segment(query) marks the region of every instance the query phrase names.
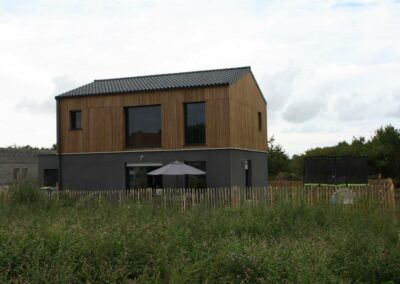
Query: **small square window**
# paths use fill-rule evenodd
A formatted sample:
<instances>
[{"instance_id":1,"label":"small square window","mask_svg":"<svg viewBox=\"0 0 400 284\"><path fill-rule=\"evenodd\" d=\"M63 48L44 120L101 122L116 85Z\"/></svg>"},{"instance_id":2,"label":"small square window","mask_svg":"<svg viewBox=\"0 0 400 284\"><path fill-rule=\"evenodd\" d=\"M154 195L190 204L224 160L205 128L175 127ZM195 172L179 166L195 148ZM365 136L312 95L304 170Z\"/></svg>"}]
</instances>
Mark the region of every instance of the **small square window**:
<instances>
[{"instance_id":1,"label":"small square window","mask_svg":"<svg viewBox=\"0 0 400 284\"><path fill-rule=\"evenodd\" d=\"M82 117L80 109L75 111L70 111L70 129L73 130L78 130L82 129Z\"/></svg>"}]
</instances>

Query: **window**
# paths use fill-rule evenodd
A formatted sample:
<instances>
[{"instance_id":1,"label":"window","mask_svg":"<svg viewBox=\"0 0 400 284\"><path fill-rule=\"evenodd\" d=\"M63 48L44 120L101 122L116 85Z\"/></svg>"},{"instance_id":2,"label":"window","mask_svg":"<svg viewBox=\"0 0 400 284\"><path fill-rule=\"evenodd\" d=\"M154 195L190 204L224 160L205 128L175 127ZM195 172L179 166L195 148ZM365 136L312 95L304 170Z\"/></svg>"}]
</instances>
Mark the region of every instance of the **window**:
<instances>
[{"instance_id":1,"label":"window","mask_svg":"<svg viewBox=\"0 0 400 284\"><path fill-rule=\"evenodd\" d=\"M28 168L14 168L13 171L13 177L14 181L24 180L28 178Z\"/></svg>"},{"instance_id":2,"label":"window","mask_svg":"<svg viewBox=\"0 0 400 284\"><path fill-rule=\"evenodd\" d=\"M251 191L249 187L253 186L252 185L252 173L251 160L247 160L244 162L245 174L245 187L246 185L245 193L246 199L251 199Z\"/></svg>"},{"instance_id":3,"label":"window","mask_svg":"<svg viewBox=\"0 0 400 284\"><path fill-rule=\"evenodd\" d=\"M15 181L19 180L20 173L20 169L18 168L14 168L13 171L13 177L14 181Z\"/></svg>"},{"instance_id":4,"label":"window","mask_svg":"<svg viewBox=\"0 0 400 284\"><path fill-rule=\"evenodd\" d=\"M206 174L204 175L188 175L185 177L186 181L186 187L191 188L206 188L207 186L207 176ZM189 165L203 171L207 172L206 169L206 162L204 161L191 161L189 162L185 162L185 164Z\"/></svg>"},{"instance_id":5,"label":"window","mask_svg":"<svg viewBox=\"0 0 400 284\"><path fill-rule=\"evenodd\" d=\"M21 170L21 179L25 180L26 178L27 180L28 174L28 168L23 168L19 169Z\"/></svg>"},{"instance_id":6,"label":"window","mask_svg":"<svg viewBox=\"0 0 400 284\"><path fill-rule=\"evenodd\" d=\"M43 185L45 186L49 186L54 187L57 185L58 179L58 169L44 169L43 176Z\"/></svg>"},{"instance_id":7,"label":"window","mask_svg":"<svg viewBox=\"0 0 400 284\"><path fill-rule=\"evenodd\" d=\"M131 148L161 147L162 142L161 127L161 105L152 106L130 107L125 109L126 133L126 147Z\"/></svg>"},{"instance_id":8,"label":"window","mask_svg":"<svg viewBox=\"0 0 400 284\"><path fill-rule=\"evenodd\" d=\"M80 109L75 111L70 111L70 129L73 130L78 130L82 129L82 117Z\"/></svg>"},{"instance_id":9,"label":"window","mask_svg":"<svg viewBox=\"0 0 400 284\"><path fill-rule=\"evenodd\" d=\"M248 187L252 186L251 171L251 160L245 160L244 164L245 172L245 186Z\"/></svg>"},{"instance_id":10,"label":"window","mask_svg":"<svg viewBox=\"0 0 400 284\"><path fill-rule=\"evenodd\" d=\"M185 135L185 145L196 145L205 144L206 139L205 134L205 102L199 103L185 103L184 105Z\"/></svg>"},{"instance_id":11,"label":"window","mask_svg":"<svg viewBox=\"0 0 400 284\"><path fill-rule=\"evenodd\" d=\"M162 164L155 166L148 166L144 165L138 166L126 166L126 175L127 181L126 189L145 188L163 188L163 181L162 183L163 175L148 175L148 173L159 168Z\"/></svg>"},{"instance_id":12,"label":"window","mask_svg":"<svg viewBox=\"0 0 400 284\"><path fill-rule=\"evenodd\" d=\"M258 112L258 128L260 132L262 129L262 113L260 112Z\"/></svg>"}]
</instances>

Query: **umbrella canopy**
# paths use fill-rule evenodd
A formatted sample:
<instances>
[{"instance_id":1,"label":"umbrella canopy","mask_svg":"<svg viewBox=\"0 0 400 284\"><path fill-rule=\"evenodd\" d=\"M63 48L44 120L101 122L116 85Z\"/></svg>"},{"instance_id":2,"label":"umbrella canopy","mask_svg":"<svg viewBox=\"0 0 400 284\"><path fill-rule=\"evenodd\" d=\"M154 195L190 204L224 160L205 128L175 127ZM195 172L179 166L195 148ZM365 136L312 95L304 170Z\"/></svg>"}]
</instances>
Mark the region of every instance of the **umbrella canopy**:
<instances>
[{"instance_id":1,"label":"umbrella canopy","mask_svg":"<svg viewBox=\"0 0 400 284\"><path fill-rule=\"evenodd\" d=\"M158 169L148 173L148 175L203 175L207 173L203 171L178 161L174 161Z\"/></svg>"}]
</instances>

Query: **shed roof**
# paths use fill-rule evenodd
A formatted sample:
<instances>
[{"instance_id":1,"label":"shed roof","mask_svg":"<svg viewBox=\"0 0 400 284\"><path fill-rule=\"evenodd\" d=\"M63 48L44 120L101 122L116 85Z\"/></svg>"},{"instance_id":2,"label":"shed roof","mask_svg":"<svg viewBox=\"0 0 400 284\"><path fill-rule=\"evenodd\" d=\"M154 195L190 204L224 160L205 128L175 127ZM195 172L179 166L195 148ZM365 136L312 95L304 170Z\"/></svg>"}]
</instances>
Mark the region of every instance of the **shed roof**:
<instances>
[{"instance_id":1,"label":"shed roof","mask_svg":"<svg viewBox=\"0 0 400 284\"><path fill-rule=\"evenodd\" d=\"M125 93L174 89L186 88L222 86L232 84L244 75L252 70L248 66L247 67L243 67L220 69L188 72L152 75L132 77L109 79L95 80L91 83L82 86L61 94L55 98L66 97L81 96Z\"/></svg>"}]
</instances>

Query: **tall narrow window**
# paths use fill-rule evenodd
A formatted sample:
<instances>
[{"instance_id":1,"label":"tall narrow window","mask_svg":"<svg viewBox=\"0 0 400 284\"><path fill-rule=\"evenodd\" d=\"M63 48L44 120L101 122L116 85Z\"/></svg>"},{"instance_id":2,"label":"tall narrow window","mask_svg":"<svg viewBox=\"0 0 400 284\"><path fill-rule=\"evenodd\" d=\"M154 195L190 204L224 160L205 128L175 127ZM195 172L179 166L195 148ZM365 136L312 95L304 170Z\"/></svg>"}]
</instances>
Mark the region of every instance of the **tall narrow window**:
<instances>
[{"instance_id":1,"label":"tall narrow window","mask_svg":"<svg viewBox=\"0 0 400 284\"><path fill-rule=\"evenodd\" d=\"M204 101L199 103L185 103L184 106L185 138L185 145L204 145L206 141L205 124L205 105Z\"/></svg>"},{"instance_id":2,"label":"tall narrow window","mask_svg":"<svg viewBox=\"0 0 400 284\"><path fill-rule=\"evenodd\" d=\"M82 129L82 115L80 110L73 110L75 111L70 111L70 129L73 130L78 130Z\"/></svg>"},{"instance_id":3,"label":"tall narrow window","mask_svg":"<svg viewBox=\"0 0 400 284\"><path fill-rule=\"evenodd\" d=\"M28 168L21 168L21 179L27 179L28 175Z\"/></svg>"},{"instance_id":4,"label":"tall narrow window","mask_svg":"<svg viewBox=\"0 0 400 284\"><path fill-rule=\"evenodd\" d=\"M151 105L153 106L130 107L125 109L126 133L126 147L131 148L144 148L161 147L162 143L161 126L161 105Z\"/></svg>"},{"instance_id":5,"label":"tall narrow window","mask_svg":"<svg viewBox=\"0 0 400 284\"><path fill-rule=\"evenodd\" d=\"M258 112L258 130L261 131L262 129L262 113L260 112Z\"/></svg>"},{"instance_id":6,"label":"tall narrow window","mask_svg":"<svg viewBox=\"0 0 400 284\"><path fill-rule=\"evenodd\" d=\"M20 169L18 168L14 168L13 171L13 177L14 181L16 181L20 179Z\"/></svg>"}]
</instances>

